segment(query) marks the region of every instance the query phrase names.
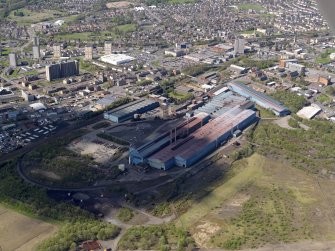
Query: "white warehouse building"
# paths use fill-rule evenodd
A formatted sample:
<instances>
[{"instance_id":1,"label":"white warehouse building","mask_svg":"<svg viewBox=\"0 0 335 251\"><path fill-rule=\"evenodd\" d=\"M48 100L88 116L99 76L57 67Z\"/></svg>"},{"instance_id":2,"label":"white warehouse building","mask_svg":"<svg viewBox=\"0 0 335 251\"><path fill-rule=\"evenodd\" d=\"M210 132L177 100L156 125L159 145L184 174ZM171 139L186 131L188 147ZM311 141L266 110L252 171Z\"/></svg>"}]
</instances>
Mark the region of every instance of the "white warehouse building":
<instances>
[{"instance_id":1,"label":"white warehouse building","mask_svg":"<svg viewBox=\"0 0 335 251\"><path fill-rule=\"evenodd\" d=\"M100 61L110 64L115 65L119 65L128 63L134 60L135 60L135 58L124 54L111 54L109 55L101 56Z\"/></svg>"}]
</instances>

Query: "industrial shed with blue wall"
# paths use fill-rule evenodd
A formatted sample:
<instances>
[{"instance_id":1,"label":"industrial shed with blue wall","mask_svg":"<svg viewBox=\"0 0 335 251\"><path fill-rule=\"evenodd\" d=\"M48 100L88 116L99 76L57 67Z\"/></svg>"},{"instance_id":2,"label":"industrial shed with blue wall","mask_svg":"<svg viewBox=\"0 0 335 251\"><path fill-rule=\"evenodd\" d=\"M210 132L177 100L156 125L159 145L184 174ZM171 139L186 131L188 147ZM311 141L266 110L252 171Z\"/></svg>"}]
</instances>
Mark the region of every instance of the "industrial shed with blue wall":
<instances>
[{"instance_id":1,"label":"industrial shed with blue wall","mask_svg":"<svg viewBox=\"0 0 335 251\"><path fill-rule=\"evenodd\" d=\"M244 97L249 99L254 102L258 105L266 109L268 109L278 116L285 116L290 114L290 110L281 103L267 95L257 91L251 88L243 83L239 82L231 82L233 83L228 83L228 88L232 91Z\"/></svg>"},{"instance_id":2,"label":"industrial shed with blue wall","mask_svg":"<svg viewBox=\"0 0 335 251\"><path fill-rule=\"evenodd\" d=\"M150 111L155 109L159 107L159 102L154 101L147 99L141 99L137 100L107 112L104 113L104 117L105 119L110 120L117 123L120 123L133 118L135 114L142 114Z\"/></svg>"}]
</instances>

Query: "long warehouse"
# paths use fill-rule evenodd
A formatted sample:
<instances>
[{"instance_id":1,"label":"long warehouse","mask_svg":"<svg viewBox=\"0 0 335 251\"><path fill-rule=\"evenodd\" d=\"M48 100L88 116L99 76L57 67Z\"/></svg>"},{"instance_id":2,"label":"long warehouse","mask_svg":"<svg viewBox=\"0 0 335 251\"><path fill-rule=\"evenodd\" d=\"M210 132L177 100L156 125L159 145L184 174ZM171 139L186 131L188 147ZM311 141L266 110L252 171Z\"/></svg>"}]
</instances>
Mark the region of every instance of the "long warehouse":
<instances>
[{"instance_id":1,"label":"long warehouse","mask_svg":"<svg viewBox=\"0 0 335 251\"><path fill-rule=\"evenodd\" d=\"M256 112L251 110L243 110L238 106L226 112L209 122L194 133L183 139L178 140L172 144L148 158L148 164L152 167L159 169L166 170L173 167L173 166L188 167L192 165L202 158L209 154L231 137L236 130L243 130L257 120Z\"/></svg>"},{"instance_id":2,"label":"long warehouse","mask_svg":"<svg viewBox=\"0 0 335 251\"><path fill-rule=\"evenodd\" d=\"M159 107L159 102L157 102L147 99L141 99L137 100L107 112L104 113L104 118L108 120L110 120L117 123L120 123L130 119L134 117L135 114L142 114L155 109Z\"/></svg>"},{"instance_id":3,"label":"long warehouse","mask_svg":"<svg viewBox=\"0 0 335 251\"><path fill-rule=\"evenodd\" d=\"M228 88L232 91L254 102L258 105L266 109L268 109L278 116L285 116L290 114L290 112L287 107L286 107L281 103L270 97L269 96L259 92L240 82L230 82L232 83L228 83Z\"/></svg>"}]
</instances>

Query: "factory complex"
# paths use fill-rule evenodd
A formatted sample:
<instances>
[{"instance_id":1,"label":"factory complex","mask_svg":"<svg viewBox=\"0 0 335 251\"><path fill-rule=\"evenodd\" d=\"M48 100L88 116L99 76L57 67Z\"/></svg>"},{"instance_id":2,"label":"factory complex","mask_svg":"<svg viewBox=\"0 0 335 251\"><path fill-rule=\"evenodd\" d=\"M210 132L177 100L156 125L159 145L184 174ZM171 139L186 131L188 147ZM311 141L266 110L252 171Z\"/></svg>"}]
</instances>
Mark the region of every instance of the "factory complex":
<instances>
[{"instance_id":1,"label":"factory complex","mask_svg":"<svg viewBox=\"0 0 335 251\"><path fill-rule=\"evenodd\" d=\"M244 129L256 121L256 112L251 110L242 110L239 106L224 113L218 117L210 121L198 130L184 138L177 140L172 144L148 158L148 164L152 167L164 170L166 170L174 166L185 167L189 167L204 157L212 152L227 141L233 135L236 130L242 130Z\"/></svg>"},{"instance_id":2,"label":"factory complex","mask_svg":"<svg viewBox=\"0 0 335 251\"><path fill-rule=\"evenodd\" d=\"M116 123L120 123L130 119L134 118L135 114L142 114L152 110L159 107L159 102L158 102L143 98L129 103L112 110L108 111L104 113L104 118L108 120L112 121Z\"/></svg>"},{"instance_id":3,"label":"factory complex","mask_svg":"<svg viewBox=\"0 0 335 251\"><path fill-rule=\"evenodd\" d=\"M235 96L232 92L228 91L227 93L222 93L209 102L206 106L202 107L195 111L193 117L187 117L187 120L177 126L173 129L164 133L153 140L137 148L133 146L129 152L129 163L136 165L144 163L152 167L163 170L167 170L175 166L184 167L189 167L228 141L232 137L239 134L243 130L257 121L256 112L250 108L254 108L253 103L247 102L245 98ZM221 106L215 106L220 103L221 101Z\"/></svg>"},{"instance_id":4,"label":"factory complex","mask_svg":"<svg viewBox=\"0 0 335 251\"><path fill-rule=\"evenodd\" d=\"M264 94L259 92L240 82L230 82L232 83L228 83L228 88L235 93L236 93L254 102L261 107L270 110L275 114L278 116L285 116L291 113L290 112L283 104Z\"/></svg>"}]
</instances>

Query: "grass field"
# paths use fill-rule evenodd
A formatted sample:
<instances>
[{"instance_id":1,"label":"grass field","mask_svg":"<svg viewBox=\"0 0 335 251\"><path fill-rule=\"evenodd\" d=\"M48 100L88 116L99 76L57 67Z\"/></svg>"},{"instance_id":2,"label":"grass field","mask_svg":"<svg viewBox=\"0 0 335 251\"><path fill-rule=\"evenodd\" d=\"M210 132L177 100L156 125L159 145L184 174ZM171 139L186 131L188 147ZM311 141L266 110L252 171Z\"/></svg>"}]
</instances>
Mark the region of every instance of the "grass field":
<instances>
[{"instance_id":1,"label":"grass field","mask_svg":"<svg viewBox=\"0 0 335 251\"><path fill-rule=\"evenodd\" d=\"M313 176L302 170L294 168L284 163L271 160L258 154L254 154L250 158L239 161L234 164L231 175L223 184L215 189L205 197L196 203L184 214L177 221L178 226L188 229L199 246L207 248L221 248L232 249L261 247L266 244L287 243L308 239L313 239L322 241L335 239L335 227L333 223L332 206L335 201L332 181Z\"/></svg>"},{"instance_id":2,"label":"grass field","mask_svg":"<svg viewBox=\"0 0 335 251\"><path fill-rule=\"evenodd\" d=\"M317 101L321 103L328 103L332 102L332 98L327 95L323 94L322 94L317 97Z\"/></svg>"},{"instance_id":3,"label":"grass field","mask_svg":"<svg viewBox=\"0 0 335 251\"><path fill-rule=\"evenodd\" d=\"M242 4L237 7L241 10L253 10L258 11L265 10L265 8L263 6L255 4Z\"/></svg>"},{"instance_id":4,"label":"grass field","mask_svg":"<svg viewBox=\"0 0 335 251\"><path fill-rule=\"evenodd\" d=\"M120 25L113 28L114 29L110 31L92 32L84 32L78 33L80 32L62 34L62 33L55 35L55 38L61 40L65 39L66 40L82 40L86 41L97 40L102 39L100 40L112 39L116 38L118 33L118 32L122 32L126 33L131 32L136 30L136 25L134 24L126 24L124 25Z\"/></svg>"},{"instance_id":5,"label":"grass field","mask_svg":"<svg viewBox=\"0 0 335 251\"><path fill-rule=\"evenodd\" d=\"M15 21L21 24L29 24L36 23L53 19L56 17L54 16L58 14L60 15L62 13L54 10L44 10L41 12L34 12L29 10L25 8L21 8L23 9L18 9L20 10L10 12L8 19ZM16 12L22 12L23 14L23 16L15 16L14 13Z\"/></svg>"},{"instance_id":6,"label":"grass field","mask_svg":"<svg viewBox=\"0 0 335 251\"><path fill-rule=\"evenodd\" d=\"M57 230L56 226L49 223L44 222L40 220L34 219L15 212L5 208L0 205L0 244L1 250L5 251L9 250L26 251L34 250L37 244L47 238L54 234Z\"/></svg>"}]
</instances>

